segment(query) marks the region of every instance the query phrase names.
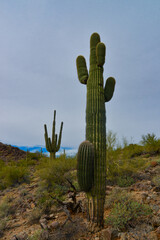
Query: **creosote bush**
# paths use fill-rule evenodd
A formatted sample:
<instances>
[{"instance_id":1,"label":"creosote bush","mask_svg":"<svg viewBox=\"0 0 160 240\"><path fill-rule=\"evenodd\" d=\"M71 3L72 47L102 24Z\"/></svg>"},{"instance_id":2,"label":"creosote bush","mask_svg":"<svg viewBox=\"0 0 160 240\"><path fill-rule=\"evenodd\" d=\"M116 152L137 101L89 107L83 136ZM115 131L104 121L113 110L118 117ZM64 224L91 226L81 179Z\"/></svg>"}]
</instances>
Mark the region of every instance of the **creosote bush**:
<instances>
[{"instance_id":1,"label":"creosote bush","mask_svg":"<svg viewBox=\"0 0 160 240\"><path fill-rule=\"evenodd\" d=\"M0 202L0 219L3 219L9 216L10 215L14 214L15 213L15 209L12 203L10 198L6 197L3 197Z\"/></svg>"},{"instance_id":2,"label":"creosote bush","mask_svg":"<svg viewBox=\"0 0 160 240\"><path fill-rule=\"evenodd\" d=\"M5 217L4 219L0 219L0 238L1 236L1 232L2 232L6 229L7 223L7 219Z\"/></svg>"},{"instance_id":3,"label":"creosote bush","mask_svg":"<svg viewBox=\"0 0 160 240\"><path fill-rule=\"evenodd\" d=\"M151 134L149 133L145 135L142 135L141 145L142 144L143 145L145 152L152 154L150 155L159 154L160 152L160 139L158 139L154 133Z\"/></svg>"},{"instance_id":4,"label":"creosote bush","mask_svg":"<svg viewBox=\"0 0 160 240\"><path fill-rule=\"evenodd\" d=\"M59 197L65 194L68 189L68 183L66 179L67 178L73 181L75 181L75 177L74 171L76 168L76 158L67 158L63 155L58 158L57 158L53 161L52 161L49 159L42 161L37 167L36 175L40 177L40 184L48 193L52 192L54 196L58 196ZM43 198L44 197L45 199L45 196L41 197Z\"/></svg>"},{"instance_id":5,"label":"creosote bush","mask_svg":"<svg viewBox=\"0 0 160 240\"><path fill-rule=\"evenodd\" d=\"M123 139L124 144L123 142L124 147L123 147L118 143L118 139L116 138L116 134L111 131L108 131L107 140L107 180L111 181L121 186L127 187L133 183L133 176L137 171L142 170L149 166L150 164L150 159L145 156L143 157L144 153L146 156L145 147L137 144L130 144L126 141L128 140Z\"/></svg>"},{"instance_id":6,"label":"creosote bush","mask_svg":"<svg viewBox=\"0 0 160 240\"><path fill-rule=\"evenodd\" d=\"M152 213L152 211L149 206L150 205L142 204L134 200L128 193L115 191L110 195L107 201L108 202L108 206L112 207L111 211L107 219L106 220L106 224L111 226L121 231L125 231L130 226L134 227L136 225L140 222L145 221L146 221L147 217L151 217Z\"/></svg>"},{"instance_id":7,"label":"creosote bush","mask_svg":"<svg viewBox=\"0 0 160 240\"><path fill-rule=\"evenodd\" d=\"M41 217L43 213L42 209L41 209L37 207L33 209L30 213L28 217L28 222L31 224L38 223L40 218L41 218Z\"/></svg>"},{"instance_id":8,"label":"creosote bush","mask_svg":"<svg viewBox=\"0 0 160 240\"><path fill-rule=\"evenodd\" d=\"M41 236L44 230L38 230L34 232L35 233L28 237L30 238L27 240L39 240L43 238Z\"/></svg>"},{"instance_id":9,"label":"creosote bush","mask_svg":"<svg viewBox=\"0 0 160 240\"><path fill-rule=\"evenodd\" d=\"M27 168L23 166L20 166L11 164L9 165L5 165L1 167L0 172L0 189L3 189L16 184L19 184L23 182L28 182L29 180L29 174Z\"/></svg>"},{"instance_id":10,"label":"creosote bush","mask_svg":"<svg viewBox=\"0 0 160 240\"><path fill-rule=\"evenodd\" d=\"M134 183L134 179L130 176L119 176L121 177L117 177L116 182L117 183L119 187L126 187L130 186Z\"/></svg>"},{"instance_id":11,"label":"creosote bush","mask_svg":"<svg viewBox=\"0 0 160 240\"><path fill-rule=\"evenodd\" d=\"M157 175L153 177L152 182L158 187L160 187L160 176L158 175Z\"/></svg>"}]
</instances>

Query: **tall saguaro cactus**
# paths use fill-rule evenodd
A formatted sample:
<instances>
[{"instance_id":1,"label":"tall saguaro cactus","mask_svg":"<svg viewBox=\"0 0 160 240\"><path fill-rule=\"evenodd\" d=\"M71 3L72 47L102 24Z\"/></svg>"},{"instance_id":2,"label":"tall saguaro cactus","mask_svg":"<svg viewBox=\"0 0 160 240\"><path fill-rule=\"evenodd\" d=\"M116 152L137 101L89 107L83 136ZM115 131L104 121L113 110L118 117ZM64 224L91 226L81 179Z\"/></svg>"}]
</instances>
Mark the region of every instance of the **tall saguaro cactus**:
<instances>
[{"instance_id":1,"label":"tall saguaro cactus","mask_svg":"<svg viewBox=\"0 0 160 240\"><path fill-rule=\"evenodd\" d=\"M111 77L107 79L104 88L103 77L103 67L105 60L105 46L100 40L100 36L96 33L92 33L90 40L90 65L89 74L86 66L86 62L84 56L78 56L76 62L79 81L83 84L87 85L87 95L86 118L86 141L80 144L78 152L77 162L78 160L77 169L77 175L79 184L82 190L87 193L88 201L88 214L89 218L92 222L96 222L98 226L103 226L104 222L103 218L104 212L105 195L106 181L106 123L105 102L110 101L113 95L115 84L115 79Z\"/></svg>"},{"instance_id":2,"label":"tall saguaro cactus","mask_svg":"<svg viewBox=\"0 0 160 240\"><path fill-rule=\"evenodd\" d=\"M50 158L51 160L55 159L55 155L57 151L58 152L60 148L62 135L63 123L62 121L61 124L59 135L59 139L56 133L55 132L55 128L56 120L55 122L56 116L56 110L54 110L54 116L52 130L52 140L48 137L48 133L46 123L44 126L45 134L44 134L46 146L47 151L50 152Z\"/></svg>"}]
</instances>

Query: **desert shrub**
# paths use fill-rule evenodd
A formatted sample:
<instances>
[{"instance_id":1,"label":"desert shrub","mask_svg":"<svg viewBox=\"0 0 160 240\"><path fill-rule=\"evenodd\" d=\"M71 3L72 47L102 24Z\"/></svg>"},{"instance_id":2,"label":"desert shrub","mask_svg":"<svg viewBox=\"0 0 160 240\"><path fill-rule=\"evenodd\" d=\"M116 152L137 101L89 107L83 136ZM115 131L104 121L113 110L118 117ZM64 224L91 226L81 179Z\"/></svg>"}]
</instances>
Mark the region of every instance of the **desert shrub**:
<instances>
[{"instance_id":1,"label":"desert shrub","mask_svg":"<svg viewBox=\"0 0 160 240\"><path fill-rule=\"evenodd\" d=\"M50 161L50 159L48 159L44 161L38 166L38 170L37 172L41 179L46 181L47 186L48 186L56 184L62 185L65 180L65 174L67 177L67 173L70 171L75 169L76 167L76 160L75 158L71 158L65 159L62 157L58 158L53 161Z\"/></svg>"},{"instance_id":2,"label":"desert shrub","mask_svg":"<svg viewBox=\"0 0 160 240\"><path fill-rule=\"evenodd\" d=\"M137 224L140 220L141 219L142 221L142 217L145 217L151 215L151 211L148 205L143 205L135 201L131 201L129 202L122 202L115 204L107 220L106 219L107 224L111 225L115 228L122 231L127 229L130 225L133 226Z\"/></svg>"},{"instance_id":3,"label":"desert shrub","mask_svg":"<svg viewBox=\"0 0 160 240\"><path fill-rule=\"evenodd\" d=\"M57 158L53 161L52 161L49 159L43 161L38 165L36 174L40 177L41 182L41 186L42 186L47 189L48 192L52 192L53 194L54 195L60 197L65 194L68 189L68 183L66 179L75 180L74 170L76 167L76 158L65 158L63 155L58 158Z\"/></svg>"},{"instance_id":4,"label":"desert shrub","mask_svg":"<svg viewBox=\"0 0 160 240\"><path fill-rule=\"evenodd\" d=\"M134 179L130 176L119 176L121 177L117 177L116 182L117 183L119 187L126 187L130 186L134 183Z\"/></svg>"},{"instance_id":5,"label":"desert shrub","mask_svg":"<svg viewBox=\"0 0 160 240\"><path fill-rule=\"evenodd\" d=\"M116 133L115 133L110 130L107 132L107 139L106 137L107 147L107 151L109 152L114 150L116 146L117 142L117 138Z\"/></svg>"},{"instance_id":6,"label":"desert shrub","mask_svg":"<svg viewBox=\"0 0 160 240\"><path fill-rule=\"evenodd\" d=\"M153 177L152 182L158 187L160 187L160 176L158 175L157 175Z\"/></svg>"},{"instance_id":7,"label":"desert shrub","mask_svg":"<svg viewBox=\"0 0 160 240\"><path fill-rule=\"evenodd\" d=\"M134 226L140 222L141 221L143 221L148 217L152 215L152 211L149 206L149 205L142 204L138 202L131 198L131 196L127 194L123 195L119 194L118 198L111 204L112 208L110 213L107 219L106 220L106 224L111 226L121 231L127 230L126 229L130 226ZM113 200L113 196L112 194L112 198Z\"/></svg>"},{"instance_id":8,"label":"desert shrub","mask_svg":"<svg viewBox=\"0 0 160 240\"><path fill-rule=\"evenodd\" d=\"M124 147L123 150L123 157L126 158L131 158L139 156L143 154L144 154L144 147L140 145L136 144L129 144L129 145Z\"/></svg>"},{"instance_id":9,"label":"desert shrub","mask_svg":"<svg viewBox=\"0 0 160 240\"><path fill-rule=\"evenodd\" d=\"M27 154L27 160L34 160L34 162L39 161L41 159L42 155L40 152L30 153L29 151Z\"/></svg>"},{"instance_id":10,"label":"desert shrub","mask_svg":"<svg viewBox=\"0 0 160 240\"><path fill-rule=\"evenodd\" d=\"M1 200L0 205L0 218L4 218L15 213L15 209L10 201L10 199L6 197L5 197Z\"/></svg>"},{"instance_id":11,"label":"desert shrub","mask_svg":"<svg viewBox=\"0 0 160 240\"><path fill-rule=\"evenodd\" d=\"M124 182L126 178L127 179L132 178L133 175L140 170L142 170L146 168L146 167L150 165L150 161L148 159L138 158L134 158L126 159L121 155L119 155L119 158L111 159L108 161L107 162L107 180L111 180L112 181L117 182L118 179L124 179Z\"/></svg>"},{"instance_id":12,"label":"desert shrub","mask_svg":"<svg viewBox=\"0 0 160 240\"><path fill-rule=\"evenodd\" d=\"M131 199L131 195L127 193L127 191L126 190L122 190L119 188L114 188L110 194L106 196L105 207L108 208L113 208L114 204L124 200L125 201L129 201Z\"/></svg>"},{"instance_id":13,"label":"desert shrub","mask_svg":"<svg viewBox=\"0 0 160 240\"><path fill-rule=\"evenodd\" d=\"M5 166L5 162L4 161L0 159L0 169Z\"/></svg>"},{"instance_id":14,"label":"desert shrub","mask_svg":"<svg viewBox=\"0 0 160 240\"><path fill-rule=\"evenodd\" d=\"M145 160L141 158L137 158L137 156L139 156L144 153L144 147L137 144L129 144L125 137L124 139L123 137L123 149L122 147L117 145L118 140L117 142L116 134L111 131L109 131L109 133L107 137L107 155L106 153L107 159L106 158L107 166L107 180L117 182L118 179L119 184L126 185L127 187L127 181L130 185L132 181L131 178L129 182L129 177L139 170L144 168L149 165L148 164L148 160Z\"/></svg>"},{"instance_id":15,"label":"desert shrub","mask_svg":"<svg viewBox=\"0 0 160 240\"><path fill-rule=\"evenodd\" d=\"M0 219L0 232L2 232L6 229L7 223L7 218L2 218L4 219Z\"/></svg>"},{"instance_id":16,"label":"desert shrub","mask_svg":"<svg viewBox=\"0 0 160 240\"><path fill-rule=\"evenodd\" d=\"M39 230L35 231L35 233L28 237L30 238L27 240L39 240L43 238L41 238L41 234L42 234L44 230Z\"/></svg>"},{"instance_id":17,"label":"desert shrub","mask_svg":"<svg viewBox=\"0 0 160 240\"><path fill-rule=\"evenodd\" d=\"M54 193L48 191L45 186L39 186L39 187L36 192L35 197L35 199L37 207L41 209L43 213L47 214L48 213L49 213L54 201L53 200L51 197L53 195L57 193L52 194Z\"/></svg>"},{"instance_id":18,"label":"desert shrub","mask_svg":"<svg viewBox=\"0 0 160 240\"><path fill-rule=\"evenodd\" d=\"M160 139L158 139L154 133L150 134L149 133L145 135L142 135L142 138L141 143L144 147L145 151L151 153L149 154L153 154L160 153Z\"/></svg>"},{"instance_id":19,"label":"desert shrub","mask_svg":"<svg viewBox=\"0 0 160 240\"><path fill-rule=\"evenodd\" d=\"M41 209L38 207L35 208L29 213L28 218L28 222L31 224L38 223L40 218L41 218L41 217L43 213L42 209Z\"/></svg>"},{"instance_id":20,"label":"desert shrub","mask_svg":"<svg viewBox=\"0 0 160 240\"><path fill-rule=\"evenodd\" d=\"M19 184L23 182L28 182L29 180L29 174L26 167L19 166L13 165L5 165L7 166L3 166L0 170L0 185L1 189L4 188L14 185L18 183Z\"/></svg>"}]
</instances>

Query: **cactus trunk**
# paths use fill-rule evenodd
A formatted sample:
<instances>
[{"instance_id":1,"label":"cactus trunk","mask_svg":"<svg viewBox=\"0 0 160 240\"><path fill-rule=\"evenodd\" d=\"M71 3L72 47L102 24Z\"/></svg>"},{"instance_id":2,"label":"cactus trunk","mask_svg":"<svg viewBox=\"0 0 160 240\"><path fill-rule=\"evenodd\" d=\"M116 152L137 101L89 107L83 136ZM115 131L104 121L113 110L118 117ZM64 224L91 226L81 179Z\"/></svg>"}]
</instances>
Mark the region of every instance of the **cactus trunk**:
<instances>
[{"instance_id":1,"label":"cactus trunk","mask_svg":"<svg viewBox=\"0 0 160 240\"><path fill-rule=\"evenodd\" d=\"M51 161L55 159L55 153L54 152L50 152L50 159Z\"/></svg>"},{"instance_id":2,"label":"cactus trunk","mask_svg":"<svg viewBox=\"0 0 160 240\"><path fill-rule=\"evenodd\" d=\"M88 217L92 222L96 222L98 226L103 227L104 222L103 218L104 212L105 195L106 183L106 123L105 102L109 101L112 97L114 91L115 81L113 77L108 78L104 88L103 73L103 65L105 61L105 45L100 42L100 37L97 33L93 33L90 40L90 65L89 76L86 66L85 60L83 56L79 56L77 59L77 67L78 75L79 79L82 84L87 84L87 95L86 118L86 139L92 146L94 150L94 157L89 158L87 152L87 148L83 149L83 155L82 152L82 144L89 144L84 142L79 146L77 161L78 159L78 166L83 165L85 166L77 169L77 176L86 176L86 174L89 174L88 178L91 180L88 183L88 188L86 185L86 191L88 199ZM88 164L92 165L93 174L89 171L87 169ZM78 181L82 179L78 179Z\"/></svg>"},{"instance_id":3,"label":"cactus trunk","mask_svg":"<svg viewBox=\"0 0 160 240\"><path fill-rule=\"evenodd\" d=\"M89 219L101 226L103 225L103 214L104 210L105 192L106 182L105 184L106 172L106 127L105 122L106 124L105 103L104 99L103 78L103 69L97 66L95 69L90 72L89 78L87 84L87 96L86 119L86 139L93 143L95 155L94 162L94 169L97 169L94 172L94 184L91 190L90 194L88 194L89 208L88 215L89 213Z\"/></svg>"}]
</instances>

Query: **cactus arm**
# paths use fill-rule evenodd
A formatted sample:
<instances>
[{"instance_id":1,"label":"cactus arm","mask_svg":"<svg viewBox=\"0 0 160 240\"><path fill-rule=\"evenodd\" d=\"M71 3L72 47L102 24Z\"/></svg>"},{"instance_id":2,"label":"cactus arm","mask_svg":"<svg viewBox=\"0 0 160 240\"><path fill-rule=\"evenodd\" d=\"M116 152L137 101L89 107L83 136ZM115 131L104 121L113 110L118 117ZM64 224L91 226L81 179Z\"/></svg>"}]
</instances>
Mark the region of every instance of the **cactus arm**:
<instances>
[{"instance_id":1,"label":"cactus arm","mask_svg":"<svg viewBox=\"0 0 160 240\"><path fill-rule=\"evenodd\" d=\"M45 134L44 134L46 146L47 151L49 151L49 146L48 139L48 135L46 123L44 126Z\"/></svg>"},{"instance_id":2,"label":"cactus arm","mask_svg":"<svg viewBox=\"0 0 160 240\"><path fill-rule=\"evenodd\" d=\"M63 123L62 121L61 124L59 135L58 142L56 150L58 151L60 148L62 135Z\"/></svg>"},{"instance_id":3,"label":"cactus arm","mask_svg":"<svg viewBox=\"0 0 160 240\"><path fill-rule=\"evenodd\" d=\"M51 138L48 138L48 143L49 149L50 151L48 152L53 152L53 146L52 148Z\"/></svg>"},{"instance_id":4,"label":"cactus arm","mask_svg":"<svg viewBox=\"0 0 160 240\"><path fill-rule=\"evenodd\" d=\"M52 142L54 145L55 137L55 129L56 119L55 121L56 117L56 110L54 110L54 116L52 130Z\"/></svg>"},{"instance_id":5,"label":"cactus arm","mask_svg":"<svg viewBox=\"0 0 160 240\"><path fill-rule=\"evenodd\" d=\"M57 149L57 134L55 134L54 142L52 142L54 149L56 149L56 151L57 151L56 147Z\"/></svg>"},{"instance_id":6,"label":"cactus arm","mask_svg":"<svg viewBox=\"0 0 160 240\"><path fill-rule=\"evenodd\" d=\"M87 84L88 76L88 71L86 65L86 61L84 57L82 56L78 56L76 60L77 69L79 81L83 84Z\"/></svg>"},{"instance_id":7,"label":"cactus arm","mask_svg":"<svg viewBox=\"0 0 160 240\"><path fill-rule=\"evenodd\" d=\"M105 56L106 48L104 44L104 43L101 42L97 44L96 51L97 61L97 65L102 67L104 64L105 60Z\"/></svg>"},{"instance_id":8,"label":"cactus arm","mask_svg":"<svg viewBox=\"0 0 160 240\"><path fill-rule=\"evenodd\" d=\"M90 69L91 71L93 67L94 68L97 63L96 51L96 47L97 45L100 41L100 37L98 33L94 33L91 35L90 42Z\"/></svg>"},{"instance_id":9,"label":"cactus arm","mask_svg":"<svg viewBox=\"0 0 160 240\"><path fill-rule=\"evenodd\" d=\"M104 87L104 92L105 102L106 102L110 101L113 95L115 86L115 79L113 77L109 77L106 81L105 88Z\"/></svg>"},{"instance_id":10,"label":"cactus arm","mask_svg":"<svg viewBox=\"0 0 160 240\"><path fill-rule=\"evenodd\" d=\"M46 124L44 124L45 135L47 139L48 137L48 133Z\"/></svg>"}]
</instances>

